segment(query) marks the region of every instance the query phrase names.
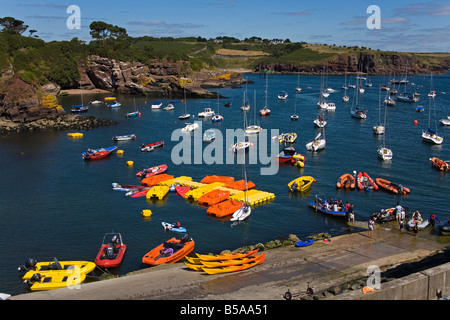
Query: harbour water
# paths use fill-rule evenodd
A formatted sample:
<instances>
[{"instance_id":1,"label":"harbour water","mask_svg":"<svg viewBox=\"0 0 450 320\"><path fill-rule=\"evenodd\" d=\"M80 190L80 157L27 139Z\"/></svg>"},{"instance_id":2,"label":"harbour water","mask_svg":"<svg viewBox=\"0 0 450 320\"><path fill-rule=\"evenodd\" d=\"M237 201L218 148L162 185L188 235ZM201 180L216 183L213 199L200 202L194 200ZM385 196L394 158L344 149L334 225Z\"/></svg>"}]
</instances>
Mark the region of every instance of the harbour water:
<instances>
[{"instance_id":1,"label":"harbour water","mask_svg":"<svg viewBox=\"0 0 450 320\"><path fill-rule=\"evenodd\" d=\"M437 94L434 105L429 103L430 75L409 76L411 91L421 92L419 103L397 103L396 107L387 107L386 144L394 153L393 161L383 162L377 158L377 149L383 141L383 136L374 135L372 127L384 119L384 105L379 110L379 86L389 80L381 75L371 77L373 85L359 96L359 107L368 111L366 120L353 119L350 114L355 89L348 89L349 103L342 102L344 76L328 76L327 86L337 90L327 100L336 103L336 112L325 112L327 145L325 150L315 153L307 152L305 144L313 139L319 131L312 122L322 111L317 107L321 76L300 76L301 93L295 93L298 75L274 75L268 79L268 105L271 110L271 116L260 117L258 112L265 104L266 79L256 74L245 74L246 78L255 83L239 88L225 88L214 90L227 99L186 100L187 111L196 117L186 121L178 120L185 107L184 101L177 101L173 111L151 110L151 98L116 95L122 106L113 110L104 104L91 106L87 115L119 121L118 125L84 131L81 139L67 138L68 131L40 132L0 136L0 240L3 244L0 257L0 292L15 294L26 292L16 268L31 257L39 261L60 260L94 260L104 234L111 231L120 232L128 248L119 275L147 267L141 261L144 254L166 240L178 235L164 231L160 222L180 222L196 242L195 251L201 253L218 252L294 234L302 238L322 231L337 235L357 231L343 219L328 217L313 211L307 205L319 193L354 203L356 219L365 223L372 212L395 205L397 201L413 210L419 210L425 218L435 212L441 221L449 218L448 197L450 190L449 175L431 167L429 159L434 156L444 160L450 159L450 129L439 125L438 120L450 115L450 74L433 76L433 84ZM255 182L256 189L276 194L274 200L255 206L248 220L237 223L207 215L206 208L172 193L160 201L125 197L123 192L112 190L111 183L140 184L135 173L146 167L167 163L169 175L190 176L196 182L208 175L232 176L242 180L242 166L238 164L173 164L171 151L180 141L171 141L172 133L193 120L201 121L203 131L215 127L225 134L225 129L243 128L242 100L245 89L251 105L247 120L253 120L254 96L256 92L257 120L262 128L282 132L295 132L299 135L293 147L307 158L303 169L290 165L281 165L275 175L260 175L261 164L250 164L246 166L248 180ZM411 188L411 195L398 196L382 191L347 191L336 189L336 181L343 173L366 172L373 178L381 177ZM87 149L114 146L124 151L123 155L114 154L103 160L83 161L80 154ZM289 193L287 183L302 175L311 175L317 180L305 194ZM435 106L431 111L431 124L445 140L441 146L421 142L421 130L428 128L429 106ZM214 123L209 119L198 119L197 114L209 106L218 112L218 102L224 122ZM73 104L81 104L81 95L59 96L59 102L68 113ZM165 146L149 153L140 151L141 144L165 140ZM439 241L450 241L430 228L418 234ZM137 136L136 141L112 142L113 135L133 134ZM83 101L103 100L108 94L83 94ZM135 103L142 116L128 119L125 114L135 110ZM284 89L289 95L286 101L279 100L276 95ZM142 209L151 209L151 218L142 218ZM299 121L290 121L296 104ZM426 112L416 113L417 105L422 105ZM228 145L223 145L224 154L231 152ZM226 101L233 102L230 108L223 107ZM162 99L163 107L169 103L170 99ZM349 76L346 83L357 83ZM133 166L128 166L126 161L133 161Z\"/></svg>"}]
</instances>

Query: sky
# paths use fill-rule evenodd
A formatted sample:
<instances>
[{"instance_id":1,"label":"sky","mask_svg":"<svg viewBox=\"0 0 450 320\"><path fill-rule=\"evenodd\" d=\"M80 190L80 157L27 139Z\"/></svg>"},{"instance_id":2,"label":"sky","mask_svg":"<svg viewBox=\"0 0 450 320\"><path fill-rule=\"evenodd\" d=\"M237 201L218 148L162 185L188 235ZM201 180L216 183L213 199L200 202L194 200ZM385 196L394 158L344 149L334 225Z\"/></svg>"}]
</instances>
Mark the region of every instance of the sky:
<instances>
[{"instance_id":1,"label":"sky","mask_svg":"<svg viewBox=\"0 0 450 320\"><path fill-rule=\"evenodd\" d=\"M93 21L103 21L126 29L129 36L177 37L198 36L208 39L223 36L235 37L241 40L255 36L265 39L288 39L292 41L345 46L356 46L382 50L406 52L450 52L450 0L370 0L317 1L291 0L133 0L126 1L106 0L50 0L46 1L30 0L0 0L0 17L10 16L23 21L29 26L28 30L38 30L34 35L46 41L70 40L75 37L87 42L91 41L89 25ZM78 6L80 20L73 19L76 12L67 8L72 5ZM368 10L370 5L376 5L379 11ZM79 21L79 28L73 28L76 21ZM67 25L68 19L70 23L71 29ZM30 35L27 30L23 35Z\"/></svg>"}]
</instances>

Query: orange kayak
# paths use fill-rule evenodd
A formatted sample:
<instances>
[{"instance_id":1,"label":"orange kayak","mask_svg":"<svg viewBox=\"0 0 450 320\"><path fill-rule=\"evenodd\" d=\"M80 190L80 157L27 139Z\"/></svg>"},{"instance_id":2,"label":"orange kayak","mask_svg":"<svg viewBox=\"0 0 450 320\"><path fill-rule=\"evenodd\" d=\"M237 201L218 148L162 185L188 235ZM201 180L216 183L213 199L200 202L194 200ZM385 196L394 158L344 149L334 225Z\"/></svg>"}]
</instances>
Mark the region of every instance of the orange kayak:
<instances>
[{"instance_id":1,"label":"orange kayak","mask_svg":"<svg viewBox=\"0 0 450 320\"><path fill-rule=\"evenodd\" d=\"M216 204L225 200L230 196L230 192L228 191L217 189L215 189L203 195L198 199L198 203L201 204L206 204L210 206Z\"/></svg>"},{"instance_id":2,"label":"orange kayak","mask_svg":"<svg viewBox=\"0 0 450 320\"><path fill-rule=\"evenodd\" d=\"M207 213L213 215L217 217L223 217L228 215L232 215L235 212L242 206L242 202L230 199L225 201L224 201L211 206L207 209Z\"/></svg>"},{"instance_id":3,"label":"orange kayak","mask_svg":"<svg viewBox=\"0 0 450 320\"><path fill-rule=\"evenodd\" d=\"M376 183L379 187L396 194L401 193L406 194L410 193L410 189L402 186L399 184L395 184L385 179L379 178L377 178L375 179ZM400 190L401 188L402 192Z\"/></svg>"},{"instance_id":4,"label":"orange kayak","mask_svg":"<svg viewBox=\"0 0 450 320\"><path fill-rule=\"evenodd\" d=\"M240 265L252 262L261 258L267 254L265 253L262 254L254 256L250 256L242 258L225 260L217 261L203 261L200 259L201 263L204 267L211 268L223 267Z\"/></svg>"},{"instance_id":5,"label":"orange kayak","mask_svg":"<svg viewBox=\"0 0 450 320\"><path fill-rule=\"evenodd\" d=\"M196 254L201 261L215 261L228 260L235 259L244 258L257 253L260 249L256 249L254 250L248 251L244 253L234 253L228 254L208 255L200 254L196 253Z\"/></svg>"},{"instance_id":6,"label":"orange kayak","mask_svg":"<svg viewBox=\"0 0 450 320\"><path fill-rule=\"evenodd\" d=\"M186 240L180 239L172 238L167 241L161 244L144 255L142 262L147 265L152 266L159 265L165 263L174 263L180 260L193 251L195 245L194 241L190 238ZM172 249L173 254L167 253L162 253L162 250L166 252L166 249Z\"/></svg>"},{"instance_id":7,"label":"orange kayak","mask_svg":"<svg viewBox=\"0 0 450 320\"><path fill-rule=\"evenodd\" d=\"M141 182L142 185L150 186L154 186L160 183L160 182L172 179L174 179L174 177L173 175L163 174L153 176L144 178Z\"/></svg>"},{"instance_id":8,"label":"orange kayak","mask_svg":"<svg viewBox=\"0 0 450 320\"><path fill-rule=\"evenodd\" d=\"M355 179L352 174L347 173L345 174L344 174L340 177L339 178L336 185L337 188L349 188L354 189L355 187Z\"/></svg>"}]
</instances>

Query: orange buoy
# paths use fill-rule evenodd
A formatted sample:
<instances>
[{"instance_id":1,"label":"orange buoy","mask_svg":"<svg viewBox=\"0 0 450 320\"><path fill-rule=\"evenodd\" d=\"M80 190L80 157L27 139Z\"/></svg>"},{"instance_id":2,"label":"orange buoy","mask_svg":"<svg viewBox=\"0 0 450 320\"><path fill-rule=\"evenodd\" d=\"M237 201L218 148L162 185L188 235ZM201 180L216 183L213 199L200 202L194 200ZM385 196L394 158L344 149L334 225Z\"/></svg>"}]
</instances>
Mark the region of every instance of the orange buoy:
<instances>
[{"instance_id":1,"label":"orange buoy","mask_svg":"<svg viewBox=\"0 0 450 320\"><path fill-rule=\"evenodd\" d=\"M414 124L417 125L418 123L418 121L416 120L414 120Z\"/></svg>"}]
</instances>

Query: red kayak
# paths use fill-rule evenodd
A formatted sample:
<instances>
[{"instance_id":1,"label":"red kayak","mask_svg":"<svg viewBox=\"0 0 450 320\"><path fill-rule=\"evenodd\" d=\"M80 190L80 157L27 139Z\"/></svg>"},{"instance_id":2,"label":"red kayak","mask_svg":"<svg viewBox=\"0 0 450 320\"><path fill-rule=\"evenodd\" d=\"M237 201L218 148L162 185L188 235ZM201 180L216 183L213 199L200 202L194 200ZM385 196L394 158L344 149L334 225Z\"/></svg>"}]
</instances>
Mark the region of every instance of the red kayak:
<instances>
[{"instance_id":1,"label":"red kayak","mask_svg":"<svg viewBox=\"0 0 450 320\"><path fill-rule=\"evenodd\" d=\"M156 166L149 168L144 169L136 174L137 177L150 177L164 172L168 169L167 165L163 164L163 165Z\"/></svg>"},{"instance_id":2,"label":"red kayak","mask_svg":"<svg viewBox=\"0 0 450 320\"><path fill-rule=\"evenodd\" d=\"M134 198L146 196L146 195L148 192L152 187L147 187L141 190L138 190L134 192L129 196L132 198Z\"/></svg>"},{"instance_id":3,"label":"red kayak","mask_svg":"<svg viewBox=\"0 0 450 320\"><path fill-rule=\"evenodd\" d=\"M126 245L122 241L120 233L106 233L99 251L94 262L98 266L102 268L111 268L119 266L123 259L126 249Z\"/></svg>"}]
</instances>

